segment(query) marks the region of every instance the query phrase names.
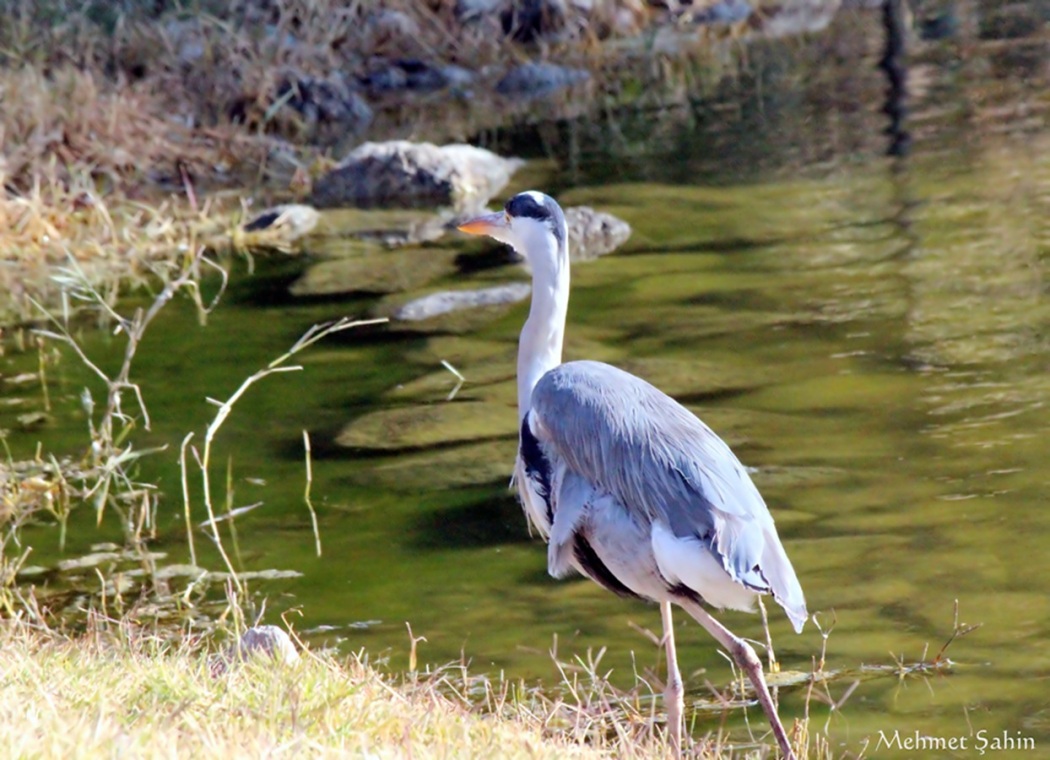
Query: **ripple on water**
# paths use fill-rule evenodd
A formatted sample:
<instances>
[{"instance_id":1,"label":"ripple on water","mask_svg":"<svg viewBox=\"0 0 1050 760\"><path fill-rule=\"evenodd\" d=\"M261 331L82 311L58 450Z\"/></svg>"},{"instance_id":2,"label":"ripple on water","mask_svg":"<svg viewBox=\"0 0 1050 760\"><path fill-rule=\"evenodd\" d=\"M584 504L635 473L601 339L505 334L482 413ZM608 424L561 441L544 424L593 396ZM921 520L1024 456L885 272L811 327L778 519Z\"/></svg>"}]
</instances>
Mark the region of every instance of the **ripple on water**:
<instances>
[{"instance_id":1,"label":"ripple on water","mask_svg":"<svg viewBox=\"0 0 1050 760\"><path fill-rule=\"evenodd\" d=\"M351 293L392 294L413 290L456 271L455 252L437 249L401 248L393 251L379 251L360 256L325 260L312 264L289 288L294 296L326 296Z\"/></svg>"}]
</instances>

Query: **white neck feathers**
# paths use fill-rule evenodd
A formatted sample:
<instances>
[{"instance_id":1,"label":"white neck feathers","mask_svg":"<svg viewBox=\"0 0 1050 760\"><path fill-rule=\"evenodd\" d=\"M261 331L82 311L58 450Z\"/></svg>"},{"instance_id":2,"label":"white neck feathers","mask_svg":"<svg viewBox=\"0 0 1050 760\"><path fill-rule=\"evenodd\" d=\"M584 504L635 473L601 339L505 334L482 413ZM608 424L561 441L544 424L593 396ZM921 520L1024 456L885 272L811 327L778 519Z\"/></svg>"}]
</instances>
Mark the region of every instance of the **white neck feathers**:
<instances>
[{"instance_id":1,"label":"white neck feathers","mask_svg":"<svg viewBox=\"0 0 1050 760\"><path fill-rule=\"evenodd\" d=\"M562 362L562 352L570 285L569 260L566 243L559 245L552 234L544 230L541 234L530 236L527 257L532 268L533 280L531 308L520 337L517 369L519 418L523 418L530 408L532 391L542 376Z\"/></svg>"}]
</instances>

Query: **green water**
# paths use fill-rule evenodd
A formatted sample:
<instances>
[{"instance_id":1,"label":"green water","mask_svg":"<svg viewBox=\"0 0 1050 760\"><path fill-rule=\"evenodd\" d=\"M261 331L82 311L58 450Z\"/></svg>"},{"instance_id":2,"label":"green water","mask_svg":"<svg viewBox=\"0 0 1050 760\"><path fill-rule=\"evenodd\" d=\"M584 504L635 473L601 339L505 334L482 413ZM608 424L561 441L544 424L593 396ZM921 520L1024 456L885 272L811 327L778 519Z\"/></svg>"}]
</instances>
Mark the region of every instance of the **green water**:
<instances>
[{"instance_id":1,"label":"green water","mask_svg":"<svg viewBox=\"0 0 1050 760\"><path fill-rule=\"evenodd\" d=\"M861 680L839 714L814 699L810 709L843 752L908 757L917 754L877 747L879 732L970 738L958 756L977 756L977 732L1032 738L1040 749L998 756L1044 756L1050 746L1050 597L1050 515L1046 509L1050 335L1050 141L1042 131L947 128L922 141L905 162L880 158L867 131L856 141L836 132L836 161L809 160L792 130L779 137L740 133L747 155L773 155L768 167L740 172L729 155L721 172L710 150L679 151L674 139L624 163L597 149L587 125L562 124L559 133L585 137L580 162L556 171L561 143L546 148L554 162L535 162L508 192L535 184L556 189L564 205L587 203L630 221L634 235L617 255L575 268L565 357L608 360L644 376L686 403L733 446L765 496L814 612L829 627L828 669L847 671L829 686L835 700ZM303 372L264 379L237 404L217 443L217 474L232 457L234 505L265 503L236 522L241 569L296 569L302 577L254 584L274 622L289 609L313 641L388 657L391 669L406 668L410 622L424 662L439 664L465 657L473 670L557 683L549 652L555 641L562 660L607 646L602 664L620 685L632 684L634 670L659 669L662 655L635 627L659 628L657 609L617 599L588 582L547 579L544 546L528 536L520 509L506 488L516 444L513 371L516 336L528 308L523 304L414 325L377 326L331 338L300 356ZM186 559L176 448L187 431L201 432L214 413L204 397L223 398L317 321L369 313L385 296L370 292L297 299L288 290L316 258L259 261L253 276L239 270L230 291L203 329L188 304L176 301L149 333L136 367L155 428L134 434L137 447L168 444L169 450L143 461L141 475L163 490L156 549ZM449 237L407 254L348 252L338 237L317 245L314 254L352 255L388 274L372 291L420 287L418 256L434 269L429 287L480 285L525 277L514 265L494 265L475 242ZM39 439L48 450L78 450L86 427L78 396L90 378L69 354L49 374L54 419L45 429L10 437L15 454L28 454ZM729 669L701 629L679 617L679 657L693 696L729 681ZM964 622L984 625L950 647L951 671L904 679L862 671L865 666L915 662L950 636L955 599ZM771 608L773 638L785 669L808 670L823 641L812 624L796 637L779 611ZM118 531L84 514L74 520L66 555L77 556ZM313 484L324 554L316 558L304 489L303 429L313 440ZM39 387L8 385L2 392L24 404L0 410L0 427L41 402ZM82 337L89 354L114 367L120 338L86 330ZM57 529L33 531L35 564L57 557ZM789 721L805 711L805 686L781 691L781 714ZM738 633L758 639L762 628L754 616L725 612L721 618ZM36 356L12 351L1 361L6 376L35 367ZM456 379L440 362L453 364L467 380L449 402ZM201 563L221 566L200 533ZM698 731L717 728L718 719L700 718ZM519 144L524 137L508 133L493 140ZM694 122L698 144L710 133Z\"/></svg>"}]
</instances>

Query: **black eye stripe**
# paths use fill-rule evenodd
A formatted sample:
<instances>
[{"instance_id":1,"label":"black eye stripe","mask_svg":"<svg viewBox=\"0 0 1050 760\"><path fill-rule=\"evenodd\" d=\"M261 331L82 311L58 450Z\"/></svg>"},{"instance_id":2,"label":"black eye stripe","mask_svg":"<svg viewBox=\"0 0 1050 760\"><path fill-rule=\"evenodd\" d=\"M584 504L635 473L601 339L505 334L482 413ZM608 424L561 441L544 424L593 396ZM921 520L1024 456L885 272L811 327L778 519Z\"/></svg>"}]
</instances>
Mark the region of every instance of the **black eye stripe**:
<instances>
[{"instance_id":1,"label":"black eye stripe","mask_svg":"<svg viewBox=\"0 0 1050 760\"><path fill-rule=\"evenodd\" d=\"M523 193L513 197L506 203L505 208L506 212L512 217L526 217L541 220L545 220L551 218L551 213L544 205L537 203L533 196Z\"/></svg>"},{"instance_id":2,"label":"black eye stripe","mask_svg":"<svg viewBox=\"0 0 1050 760\"><path fill-rule=\"evenodd\" d=\"M566 245L566 224L564 215L560 207L553 198L538 192L523 192L509 199L505 205L505 212L511 219L524 217L534 219L545 223L550 231L561 246Z\"/></svg>"}]
</instances>

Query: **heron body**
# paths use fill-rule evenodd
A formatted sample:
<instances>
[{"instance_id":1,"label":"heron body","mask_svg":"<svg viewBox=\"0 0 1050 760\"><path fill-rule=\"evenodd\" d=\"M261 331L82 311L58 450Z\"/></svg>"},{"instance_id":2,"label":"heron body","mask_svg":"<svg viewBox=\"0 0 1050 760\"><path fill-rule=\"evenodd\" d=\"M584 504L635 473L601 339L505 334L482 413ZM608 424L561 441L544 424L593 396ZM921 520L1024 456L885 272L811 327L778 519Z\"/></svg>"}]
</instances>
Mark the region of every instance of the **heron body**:
<instances>
[{"instance_id":1,"label":"heron body","mask_svg":"<svg viewBox=\"0 0 1050 760\"><path fill-rule=\"evenodd\" d=\"M566 223L559 205L549 196L531 190L512 197L503 210L462 224L459 229L475 234L486 234L509 244L525 257L533 270L533 302L519 341L518 384L520 439L514 478L528 520L548 542L548 571L557 578L576 571L616 594L654 601L661 605L668 662L668 721L676 750L680 747L682 688L674 647L671 604L682 607L720 641L749 674L786 757L792 754L752 648L711 617L702 606L752 611L760 594L771 594L799 632L807 617L803 592L777 534L773 519L747 472L728 446L690 411L644 380L610 365L592 361L561 362L570 281Z\"/></svg>"},{"instance_id":2,"label":"heron body","mask_svg":"<svg viewBox=\"0 0 1050 760\"><path fill-rule=\"evenodd\" d=\"M761 496L730 448L693 414L644 380L612 366L590 360L565 363L545 373L532 392L531 405L523 420L516 481L531 522L549 541L548 566L551 574L561 578L571 567L617 593L658 602L701 601L718 608L753 611L758 594L773 594L799 630L807 617L802 592Z\"/></svg>"}]
</instances>

